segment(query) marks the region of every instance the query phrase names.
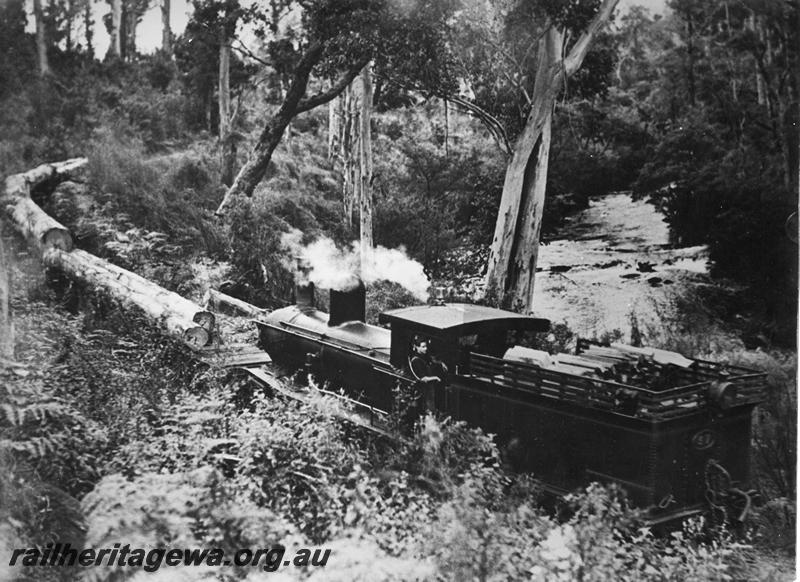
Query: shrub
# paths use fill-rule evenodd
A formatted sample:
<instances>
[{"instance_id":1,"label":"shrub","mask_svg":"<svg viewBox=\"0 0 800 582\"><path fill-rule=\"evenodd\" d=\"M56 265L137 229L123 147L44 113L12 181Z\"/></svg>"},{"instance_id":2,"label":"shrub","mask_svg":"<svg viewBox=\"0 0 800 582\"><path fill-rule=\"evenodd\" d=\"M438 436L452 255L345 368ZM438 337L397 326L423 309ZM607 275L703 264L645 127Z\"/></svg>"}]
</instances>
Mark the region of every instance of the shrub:
<instances>
[{"instance_id":1,"label":"shrub","mask_svg":"<svg viewBox=\"0 0 800 582\"><path fill-rule=\"evenodd\" d=\"M391 281L375 281L367 286L366 297L366 317L367 323L377 324L379 314L385 311L409 306L418 304L419 300L409 291L399 284Z\"/></svg>"},{"instance_id":2,"label":"shrub","mask_svg":"<svg viewBox=\"0 0 800 582\"><path fill-rule=\"evenodd\" d=\"M228 557L241 548L271 548L295 535L293 528L269 511L252 503L233 492L221 474L208 467L191 471L163 474L147 473L129 480L118 474L106 476L83 501L83 508L86 513L88 529L86 543L88 547L106 548L121 540L135 548L222 548ZM85 579L95 581L132 578L138 574L136 568L113 566L88 570ZM251 574L252 568L223 565L214 568L215 579L223 572L226 577L241 579Z\"/></svg>"}]
</instances>

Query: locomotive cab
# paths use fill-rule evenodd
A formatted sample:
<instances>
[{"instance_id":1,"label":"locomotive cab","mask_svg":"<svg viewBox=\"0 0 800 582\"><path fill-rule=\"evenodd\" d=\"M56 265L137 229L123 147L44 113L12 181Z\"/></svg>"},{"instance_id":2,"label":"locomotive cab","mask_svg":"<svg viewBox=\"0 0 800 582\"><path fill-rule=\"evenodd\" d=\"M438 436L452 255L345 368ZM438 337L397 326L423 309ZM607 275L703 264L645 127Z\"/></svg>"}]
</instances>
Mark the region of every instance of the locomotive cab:
<instances>
[{"instance_id":1,"label":"locomotive cab","mask_svg":"<svg viewBox=\"0 0 800 582\"><path fill-rule=\"evenodd\" d=\"M400 369L407 368L409 359L413 355L412 347L416 338L424 338L430 342L431 350L444 362L448 369L457 374L466 370L469 364L469 354L475 352L500 358L507 347L507 338L510 331L524 332L529 331L540 332L549 330L550 320L527 316L479 305L448 303L441 305L422 305L393 310L380 314L379 322L391 326L391 338L390 361L393 366Z\"/></svg>"}]
</instances>

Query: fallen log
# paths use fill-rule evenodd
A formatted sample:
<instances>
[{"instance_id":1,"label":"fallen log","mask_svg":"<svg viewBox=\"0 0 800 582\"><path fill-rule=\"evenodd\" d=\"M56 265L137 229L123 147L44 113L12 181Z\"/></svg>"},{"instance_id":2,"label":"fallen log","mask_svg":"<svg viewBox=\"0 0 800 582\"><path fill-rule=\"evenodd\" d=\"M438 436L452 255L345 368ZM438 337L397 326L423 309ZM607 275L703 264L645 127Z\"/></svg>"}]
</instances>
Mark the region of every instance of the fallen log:
<instances>
[{"instance_id":1,"label":"fallen log","mask_svg":"<svg viewBox=\"0 0 800 582\"><path fill-rule=\"evenodd\" d=\"M87 158L77 158L61 162L42 165L27 172L12 175L6 178L0 205L16 229L42 253L51 248L56 248L68 251L72 249L73 243L68 229L44 212L30 197L31 190L48 180L64 179L88 164Z\"/></svg>"},{"instance_id":2,"label":"fallen log","mask_svg":"<svg viewBox=\"0 0 800 582\"><path fill-rule=\"evenodd\" d=\"M70 278L82 282L95 289L107 292L112 297L128 307L136 308L165 328L171 334L181 339L193 347L199 348L207 345L212 341L215 322L215 316L194 303L139 276L79 249L69 252L53 247L44 256L45 264L60 270Z\"/></svg>"},{"instance_id":3,"label":"fallen log","mask_svg":"<svg viewBox=\"0 0 800 582\"><path fill-rule=\"evenodd\" d=\"M236 298L213 289L208 289L203 298L203 306L207 309L230 315L242 315L250 317L258 317L264 314L265 310Z\"/></svg>"},{"instance_id":4,"label":"fallen log","mask_svg":"<svg viewBox=\"0 0 800 582\"><path fill-rule=\"evenodd\" d=\"M31 198L31 190L46 182L64 180L89 163L85 157L62 162L42 165L30 171L10 176L5 180L5 189L0 195L0 204L16 230L41 252L46 265L59 269L68 277L107 294L122 304L139 310L165 328L167 332L194 347L203 347L212 341L215 329L215 318L213 314L184 298L157 285L138 275L81 250L73 250L72 237L68 230L43 211Z\"/></svg>"},{"instance_id":5,"label":"fallen log","mask_svg":"<svg viewBox=\"0 0 800 582\"><path fill-rule=\"evenodd\" d=\"M181 296L162 287L137 274L104 260L84 251L75 249L71 254L75 256L73 260L84 262L88 266L105 270L123 284L126 288L148 297L152 297L163 303L178 316L198 325L204 329L210 334L214 331L216 324L216 319L214 314Z\"/></svg>"}]
</instances>

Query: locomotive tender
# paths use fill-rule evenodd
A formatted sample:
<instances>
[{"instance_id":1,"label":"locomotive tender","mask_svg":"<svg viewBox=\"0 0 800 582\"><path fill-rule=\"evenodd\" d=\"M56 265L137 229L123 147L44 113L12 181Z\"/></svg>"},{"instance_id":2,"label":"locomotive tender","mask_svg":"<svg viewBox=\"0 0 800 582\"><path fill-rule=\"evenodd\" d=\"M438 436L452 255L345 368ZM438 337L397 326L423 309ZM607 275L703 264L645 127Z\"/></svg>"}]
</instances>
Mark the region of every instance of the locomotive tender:
<instances>
[{"instance_id":1,"label":"locomotive tender","mask_svg":"<svg viewBox=\"0 0 800 582\"><path fill-rule=\"evenodd\" d=\"M534 473L548 492L561 495L594 481L620 484L636 506L647 509L650 523L664 522L706 511L709 503L718 508L725 503L738 509L733 517L743 518L749 503L751 421L754 406L762 399L765 375L744 369L691 359L688 366L657 366L671 381L669 386L646 388L603 379L594 374L568 373L502 357L522 332L547 332L550 321L483 306L453 303L409 307L381 313L380 321L391 329L365 324L365 286L330 293L330 314L315 309L313 284L297 288L295 305L273 311L257 321L260 345L276 363L308 368L320 378L343 390L347 397L378 416L392 410L397 383L421 389L430 412L460 420L494 435L515 469ZM450 370L445 379L422 386L409 368L413 344L422 337ZM614 361L614 351L579 341L579 352L602 367Z\"/></svg>"}]
</instances>

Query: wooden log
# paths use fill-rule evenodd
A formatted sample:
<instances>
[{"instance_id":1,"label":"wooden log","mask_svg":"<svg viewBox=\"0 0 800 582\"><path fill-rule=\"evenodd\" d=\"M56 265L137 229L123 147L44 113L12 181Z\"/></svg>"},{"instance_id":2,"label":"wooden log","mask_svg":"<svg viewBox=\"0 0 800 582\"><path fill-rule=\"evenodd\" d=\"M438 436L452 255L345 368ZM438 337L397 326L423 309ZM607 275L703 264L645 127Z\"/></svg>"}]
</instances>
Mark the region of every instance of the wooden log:
<instances>
[{"instance_id":1,"label":"wooden log","mask_svg":"<svg viewBox=\"0 0 800 582\"><path fill-rule=\"evenodd\" d=\"M562 353L558 353L555 357L560 364L564 364L572 366L582 367L590 370L596 373L613 372L615 371L615 366L613 363L603 362L583 357L579 355L574 355Z\"/></svg>"},{"instance_id":2,"label":"wooden log","mask_svg":"<svg viewBox=\"0 0 800 582\"><path fill-rule=\"evenodd\" d=\"M216 319L214 314L202 308L195 303L148 280L134 273L112 263L108 262L82 250L77 249L71 252L77 260L96 269L101 269L107 272L129 289L147 297L151 296L168 306L170 310L180 317L196 324L206 330L210 335L216 327Z\"/></svg>"},{"instance_id":3,"label":"wooden log","mask_svg":"<svg viewBox=\"0 0 800 582\"><path fill-rule=\"evenodd\" d=\"M34 244L39 251L43 253L50 248L55 248L68 251L72 249L72 238L68 230L57 221L45 213L30 197L31 190L46 181L53 179L63 179L73 174L85 166L89 161L85 158L77 158L61 162L42 165L27 172L10 176L5 180L5 187L0 199L2 207L17 231Z\"/></svg>"},{"instance_id":4,"label":"wooden log","mask_svg":"<svg viewBox=\"0 0 800 582\"><path fill-rule=\"evenodd\" d=\"M29 198L19 198L12 204L5 205L7 214L15 228L42 253L51 248L55 248L67 251L72 250L73 242L69 230L47 214Z\"/></svg>"},{"instance_id":5,"label":"wooden log","mask_svg":"<svg viewBox=\"0 0 800 582\"><path fill-rule=\"evenodd\" d=\"M59 269L72 279L82 282L96 289L103 290L127 307L137 308L164 328L172 335L182 340L193 347L199 348L209 344L212 339L214 320L214 316L190 301L139 276L81 250L66 251L54 248L45 253L44 260L47 265Z\"/></svg>"},{"instance_id":6,"label":"wooden log","mask_svg":"<svg viewBox=\"0 0 800 582\"><path fill-rule=\"evenodd\" d=\"M644 355L658 364L671 364L683 368L690 368L696 363L692 360L676 352L654 348L639 348L623 344L614 343L611 347L618 350Z\"/></svg>"},{"instance_id":7,"label":"wooden log","mask_svg":"<svg viewBox=\"0 0 800 582\"><path fill-rule=\"evenodd\" d=\"M203 308L221 313L226 313L230 315L242 315L250 317L258 317L264 314L266 310L260 308L241 300L213 289L208 289L203 298Z\"/></svg>"}]
</instances>

